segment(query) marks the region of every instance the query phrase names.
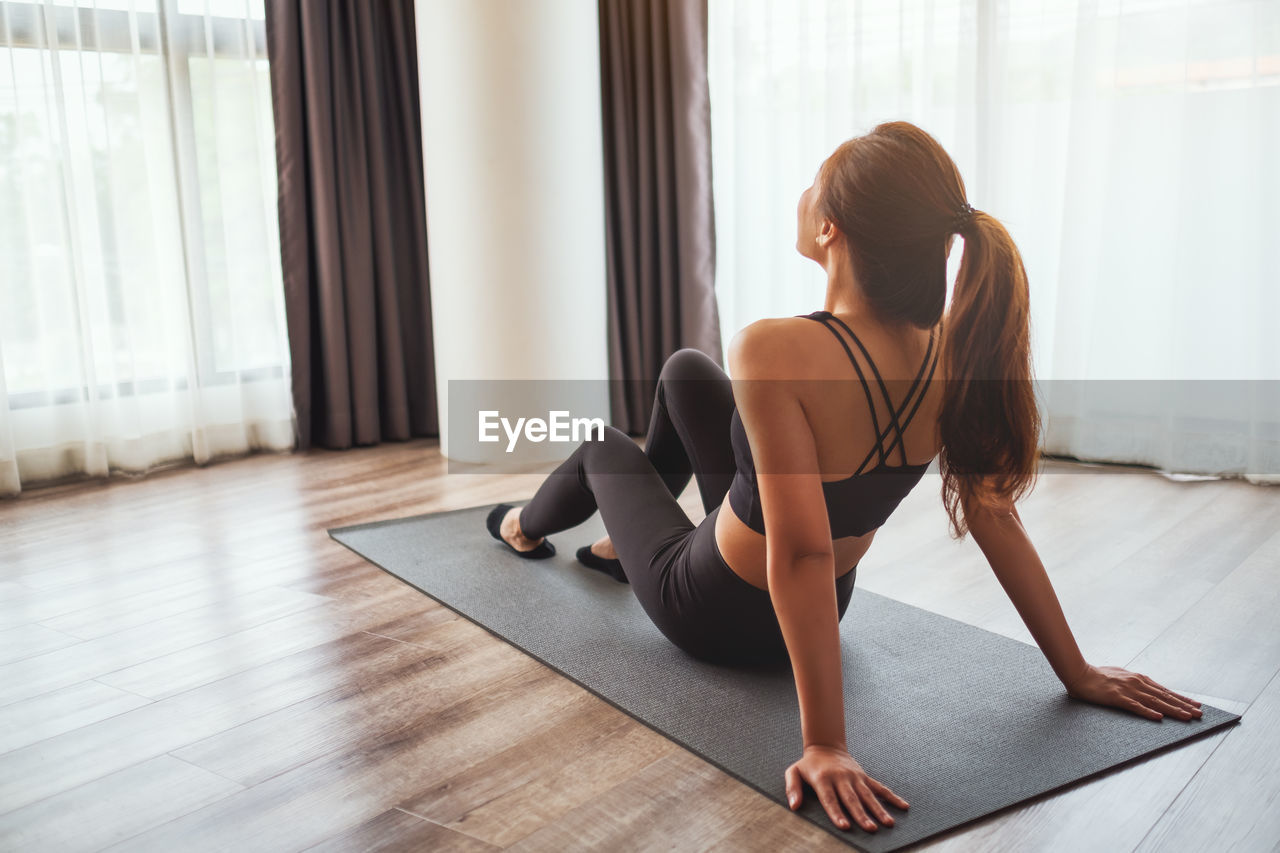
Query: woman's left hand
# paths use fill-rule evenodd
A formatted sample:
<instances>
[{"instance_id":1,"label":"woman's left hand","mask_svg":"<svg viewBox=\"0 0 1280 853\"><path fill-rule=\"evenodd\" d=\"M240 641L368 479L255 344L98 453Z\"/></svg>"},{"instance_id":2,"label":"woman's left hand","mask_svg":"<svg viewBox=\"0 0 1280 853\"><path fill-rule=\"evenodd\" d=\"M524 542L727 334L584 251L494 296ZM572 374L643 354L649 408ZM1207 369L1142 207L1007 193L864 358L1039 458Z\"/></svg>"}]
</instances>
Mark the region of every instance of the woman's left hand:
<instances>
[{"instance_id":1,"label":"woman's left hand","mask_svg":"<svg viewBox=\"0 0 1280 853\"><path fill-rule=\"evenodd\" d=\"M1159 721L1165 714L1185 721L1202 717L1201 703L1166 689L1146 676L1117 667L1100 667L1088 666L1084 674L1067 688L1069 696L1098 704L1114 706Z\"/></svg>"}]
</instances>

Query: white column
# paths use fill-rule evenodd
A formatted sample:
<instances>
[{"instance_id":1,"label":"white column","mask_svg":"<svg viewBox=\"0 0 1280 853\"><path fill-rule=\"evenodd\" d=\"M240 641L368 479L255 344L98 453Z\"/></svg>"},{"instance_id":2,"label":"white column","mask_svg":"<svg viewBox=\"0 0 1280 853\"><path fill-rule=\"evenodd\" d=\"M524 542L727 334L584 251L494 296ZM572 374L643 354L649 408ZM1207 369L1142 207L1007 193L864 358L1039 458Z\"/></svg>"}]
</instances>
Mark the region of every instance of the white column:
<instances>
[{"instance_id":1,"label":"white column","mask_svg":"<svg viewBox=\"0 0 1280 853\"><path fill-rule=\"evenodd\" d=\"M508 461L506 440L488 445L477 442L476 407L496 408L505 416L532 416L572 406L572 417L599 417L608 423L604 198L597 7L594 0L416 0L416 18L434 350L443 455L464 462ZM524 440L521 460L564 458L566 447L530 446ZM592 380L596 381L467 383L458 380ZM454 380L453 403L467 417L449 416L449 380Z\"/></svg>"}]
</instances>

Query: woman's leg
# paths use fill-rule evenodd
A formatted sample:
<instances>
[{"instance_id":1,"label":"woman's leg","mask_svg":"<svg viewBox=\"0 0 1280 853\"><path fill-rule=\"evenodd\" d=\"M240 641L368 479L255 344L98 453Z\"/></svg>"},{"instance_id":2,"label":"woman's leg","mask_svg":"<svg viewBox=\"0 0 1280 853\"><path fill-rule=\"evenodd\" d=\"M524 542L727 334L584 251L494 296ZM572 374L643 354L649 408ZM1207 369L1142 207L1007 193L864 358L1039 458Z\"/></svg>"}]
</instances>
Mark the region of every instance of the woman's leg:
<instances>
[{"instance_id":1,"label":"woman's leg","mask_svg":"<svg viewBox=\"0 0 1280 853\"><path fill-rule=\"evenodd\" d=\"M723 370L701 351L685 347L668 357L659 378L647 441L643 451L622 431L607 426L604 441L586 441L548 477L518 515L518 529L530 542L582 523L599 509L623 572L650 618L677 646L689 626L681 622L679 592L672 593L670 573L673 559L695 527L676 500L694 474L707 513L721 505L735 470L729 427L734 405L731 382Z\"/></svg>"},{"instance_id":2,"label":"woman's leg","mask_svg":"<svg viewBox=\"0 0 1280 853\"><path fill-rule=\"evenodd\" d=\"M669 573L673 558L694 526L642 449L625 432L606 425L603 440L585 441L547 477L530 501L520 508L519 526L523 535L532 541L581 524L599 510L625 574L643 608L658 628L678 645L681 628L679 606L669 588Z\"/></svg>"},{"instance_id":3,"label":"woman's leg","mask_svg":"<svg viewBox=\"0 0 1280 853\"><path fill-rule=\"evenodd\" d=\"M730 435L730 421L735 408L731 380L719 365L703 352L693 348L681 348L668 357L658 379L644 451L673 496L678 498L695 474L705 514L722 503L733 479L735 464ZM609 535L592 544L592 553L601 558L617 558Z\"/></svg>"},{"instance_id":4,"label":"woman's leg","mask_svg":"<svg viewBox=\"0 0 1280 853\"><path fill-rule=\"evenodd\" d=\"M708 355L694 348L681 348L668 358L659 377L644 451L674 497L679 497L692 475L696 476L705 514L721 504L733 478L735 465L730 436L730 425L734 404L731 379Z\"/></svg>"}]
</instances>

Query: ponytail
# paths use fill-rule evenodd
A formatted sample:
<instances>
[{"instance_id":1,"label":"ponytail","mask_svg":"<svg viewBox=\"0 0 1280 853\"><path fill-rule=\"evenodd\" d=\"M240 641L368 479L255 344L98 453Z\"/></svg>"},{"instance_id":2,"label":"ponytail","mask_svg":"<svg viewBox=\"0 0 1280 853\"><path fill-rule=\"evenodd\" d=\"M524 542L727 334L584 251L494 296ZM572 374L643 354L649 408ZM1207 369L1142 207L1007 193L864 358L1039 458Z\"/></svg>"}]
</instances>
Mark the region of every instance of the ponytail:
<instances>
[{"instance_id":1,"label":"ponytail","mask_svg":"<svg viewBox=\"0 0 1280 853\"><path fill-rule=\"evenodd\" d=\"M844 141L820 167L817 213L839 226L858 285L875 312L889 322L908 322L922 329L932 328L942 319L942 354L949 368L940 410L942 496L955 538L963 538L969 528L962 511L1007 508L1033 487L1038 461L1040 418L1032 385L1028 282L1021 255L1000 221L968 205L963 181L953 161L933 137L912 123L897 121L878 124L870 134ZM950 307L946 309L947 241L958 231L966 240Z\"/></svg>"},{"instance_id":2,"label":"ponytail","mask_svg":"<svg viewBox=\"0 0 1280 853\"><path fill-rule=\"evenodd\" d=\"M1028 282L1020 253L1004 226L988 214L976 210L959 231L966 241L950 307L944 321L942 348L949 374L943 396L939 425L943 447L939 457L943 502L951 522L953 538L963 538L969 528L963 512L1007 508L1032 488L1036 476L1041 421L1032 385Z\"/></svg>"}]
</instances>

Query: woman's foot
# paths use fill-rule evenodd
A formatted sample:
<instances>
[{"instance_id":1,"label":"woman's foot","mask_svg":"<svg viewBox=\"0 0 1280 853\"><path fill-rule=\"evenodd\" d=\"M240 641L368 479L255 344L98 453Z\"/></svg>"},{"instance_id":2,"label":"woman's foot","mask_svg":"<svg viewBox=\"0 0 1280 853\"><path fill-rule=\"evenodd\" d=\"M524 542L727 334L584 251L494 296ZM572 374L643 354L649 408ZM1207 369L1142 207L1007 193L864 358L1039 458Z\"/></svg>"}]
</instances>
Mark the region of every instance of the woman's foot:
<instances>
[{"instance_id":1,"label":"woman's foot","mask_svg":"<svg viewBox=\"0 0 1280 853\"><path fill-rule=\"evenodd\" d=\"M578 561L590 568L602 571L621 583L629 583L623 570L621 562L617 557L610 538L606 536L589 546L584 546L579 549L576 554Z\"/></svg>"},{"instance_id":2,"label":"woman's foot","mask_svg":"<svg viewBox=\"0 0 1280 853\"><path fill-rule=\"evenodd\" d=\"M512 507L505 515L502 521L500 529L503 539L510 545L518 551L525 552L535 549L544 541L545 536L536 540L532 540L524 536L519 525L519 517L522 507Z\"/></svg>"},{"instance_id":3,"label":"woman's foot","mask_svg":"<svg viewBox=\"0 0 1280 853\"><path fill-rule=\"evenodd\" d=\"M552 556L556 553L554 546L545 536L535 540L525 537L520 527L519 520L521 508L506 504L498 504L489 513L486 519L486 527L493 537L502 542L520 557L528 559L542 559Z\"/></svg>"},{"instance_id":4,"label":"woman's foot","mask_svg":"<svg viewBox=\"0 0 1280 853\"><path fill-rule=\"evenodd\" d=\"M618 555L612 545L611 537L605 536L590 546L591 552L596 556L609 560L614 560L618 559Z\"/></svg>"}]
</instances>

